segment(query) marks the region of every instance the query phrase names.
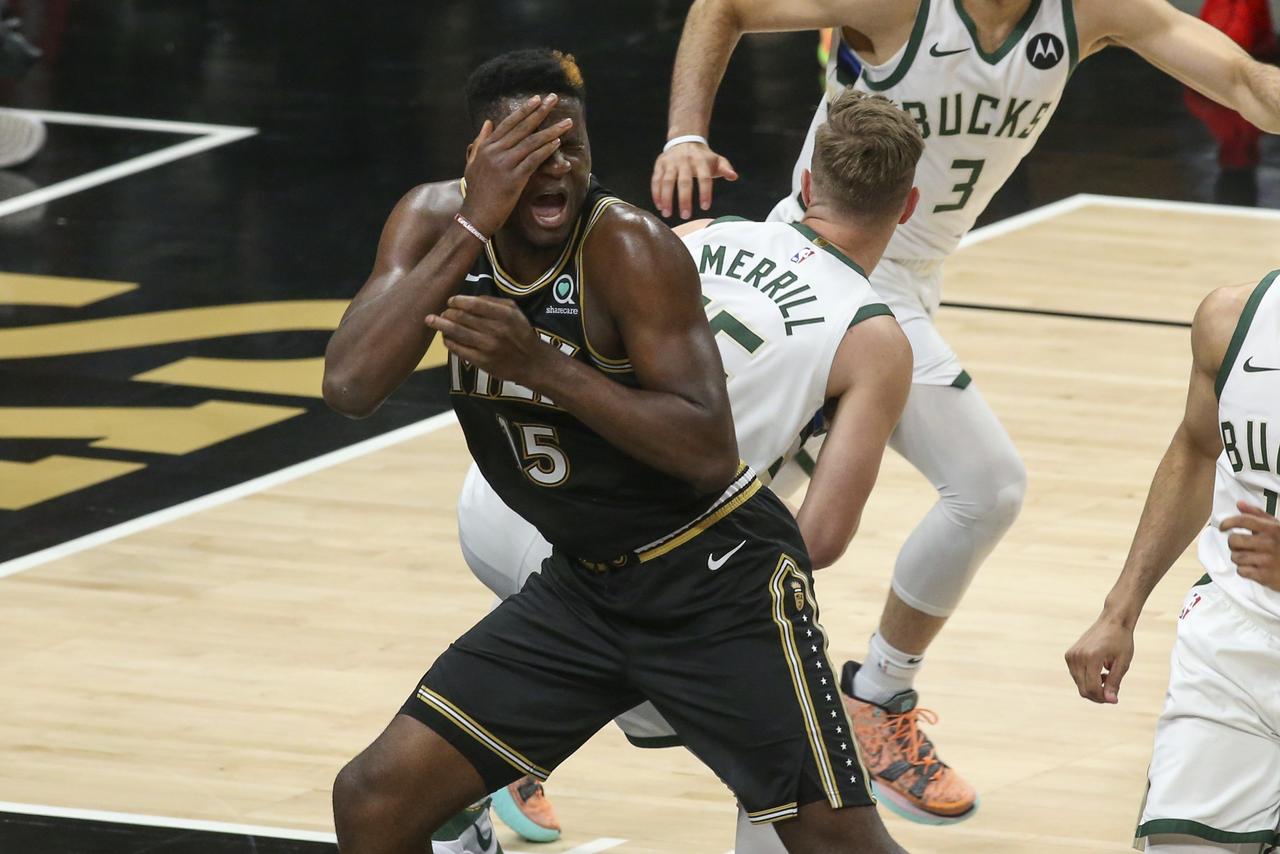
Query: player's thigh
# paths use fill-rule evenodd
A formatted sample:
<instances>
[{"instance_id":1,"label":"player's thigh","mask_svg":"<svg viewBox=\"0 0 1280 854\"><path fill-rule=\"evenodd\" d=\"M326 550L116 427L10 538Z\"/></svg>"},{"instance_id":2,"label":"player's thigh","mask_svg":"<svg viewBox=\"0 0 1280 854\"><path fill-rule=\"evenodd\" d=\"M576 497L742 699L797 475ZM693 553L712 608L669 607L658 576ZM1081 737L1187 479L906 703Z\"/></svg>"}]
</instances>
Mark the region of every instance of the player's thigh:
<instances>
[{"instance_id":1,"label":"player's thigh","mask_svg":"<svg viewBox=\"0 0 1280 854\"><path fill-rule=\"evenodd\" d=\"M539 570L543 561L551 555L551 547L533 526L504 503L473 463L468 471L460 495L457 508L460 547L466 562L474 575L497 596L504 599L521 589L531 575Z\"/></svg>"},{"instance_id":2,"label":"player's thigh","mask_svg":"<svg viewBox=\"0 0 1280 854\"><path fill-rule=\"evenodd\" d=\"M474 765L491 791L526 774L542 779L611 718L643 699L625 683L623 644L613 627L567 589L540 573L453 643L435 662L400 710L436 731Z\"/></svg>"},{"instance_id":3,"label":"player's thigh","mask_svg":"<svg viewBox=\"0 0 1280 854\"><path fill-rule=\"evenodd\" d=\"M870 805L868 774L861 768L826 646L803 543L783 504L764 489L732 515L733 525L716 524L671 558L679 565L654 568L669 580L653 594L654 605L679 631L659 624L632 635L631 680L673 726L685 745L727 783L756 824L794 817L802 804L818 801L839 805Z\"/></svg>"},{"instance_id":4,"label":"player's thigh","mask_svg":"<svg viewBox=\"0 0 1280 854\"><path fill-rule=\"evenodd\" d=\"M801 806L798 817L773 825L788 854L883 854L900 854L904 851L890 836L874 806L850 807L834 809L824 801Z\"/></svg>"},{"instance_id":5,"label":"player's thigh","mask_svg":"<svg viewBox=\"0 0 1280 854\"><path fill-rule=\"evenodd\" d=\"M1280 740L1268 718L1279 710L1266 708L1275 702L1275 674L1280 672L1280 647L1275 638L1235 608L1212 582L1193 588L1187 599L1171 659L1170 683L1165 706L1159 718L1149 775L1149 787L1140 822L1139 835L1182 834L1236 842L1267 841L1280 824Z\"/></svg>"}]
</instances>

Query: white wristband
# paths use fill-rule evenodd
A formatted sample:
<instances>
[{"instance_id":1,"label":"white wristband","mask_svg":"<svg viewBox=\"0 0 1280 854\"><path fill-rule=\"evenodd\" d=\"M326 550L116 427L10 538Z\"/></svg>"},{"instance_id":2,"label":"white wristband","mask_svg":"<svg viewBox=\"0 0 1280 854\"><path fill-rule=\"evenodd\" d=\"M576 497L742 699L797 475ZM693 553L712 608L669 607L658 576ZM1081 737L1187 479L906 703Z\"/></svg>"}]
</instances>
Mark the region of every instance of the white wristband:
<instances>
[{"instance_id":1,"label":"white wristband","mask_svg":"<svg viewBox=\"0 0 1280 854\"><path fill-rule=\"evenodd\" d=\"M678 145L686 143L696 142L705 145L709 145L707 139L700 135L690 134L675 137L667 141L663 148L663 153Z\"/></svg>"}]
</instances>

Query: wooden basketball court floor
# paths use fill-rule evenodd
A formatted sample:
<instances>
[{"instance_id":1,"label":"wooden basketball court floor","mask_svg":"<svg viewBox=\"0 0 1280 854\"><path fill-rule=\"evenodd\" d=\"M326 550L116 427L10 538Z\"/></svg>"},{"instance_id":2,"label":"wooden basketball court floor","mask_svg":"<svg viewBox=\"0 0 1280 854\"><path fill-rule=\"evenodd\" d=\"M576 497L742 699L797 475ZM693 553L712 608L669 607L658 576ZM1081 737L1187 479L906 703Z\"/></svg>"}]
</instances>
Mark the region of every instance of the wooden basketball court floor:
<instances>
[{"instance_id":1,"label":"wooden basketball court floor","mask_svg":"<svg viewBox=\"0 0 1280 854\"><path fill-rule=\"evenodd\" d=\"M439 651L486 610L490 597L464 567L455 541L454 502L469 459L458 428L447 414L307 466L102 537L0 566L0 718L0 811L99 811L277 828L277 836L331 839L330 783L337 769L379 731ZM1137 657L1115 708L1079 700L1062 663L1063 651L1092 620L1126 553L1151 474L1179 418L1189 367L1188 322L1200 298L1214 286L1254 281L1280 263L1280 213L1243 209L1078 196L981 230L949 263L939 324L1010 431L1028 463L1030 486L1025 510L928 656L920 683L923 704L942 715L931 731L943 756L977 784L983 803L974 819L950 828L921 827L887 816L893 832L912 852L1073 852L1126 850L1141 792L1179 604L1199 570L1188 554L1155 593L1137 632ZM721 853L731 848L735 809L727 790L686 752L633 750L610 725L553 775L548 786L567 831L562 842L538 847L500 835L509 850ZM835 660L860 653L883 600L897 546L933 500L932 490L903 461L890 454L856 540L839 564L818 574L818 590Z\"/></svg>"}]
</instances>

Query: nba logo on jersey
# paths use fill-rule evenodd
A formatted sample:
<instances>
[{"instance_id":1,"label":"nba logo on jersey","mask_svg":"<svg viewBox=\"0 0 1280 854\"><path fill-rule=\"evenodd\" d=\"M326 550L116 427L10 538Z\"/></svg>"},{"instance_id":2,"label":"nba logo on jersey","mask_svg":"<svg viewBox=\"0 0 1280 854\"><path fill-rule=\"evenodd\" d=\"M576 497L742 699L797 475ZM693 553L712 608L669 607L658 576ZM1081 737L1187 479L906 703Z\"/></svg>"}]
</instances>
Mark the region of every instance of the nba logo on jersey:
<instances>
[{"instance_id":1,"label":"nba logo on jersey","mask_svg":"<svg viewBox=\"0 0 1280 854\"><path fill-rule=\"evenodd\" d=\"M1033 67L1042 70L1049 70L1058 64L1064 56L1065 50L1064 44L1056 35L1049 33L1041 33L1030 40L1027 45L1026 52L1028 60Z\"/></svg>"},{"instance_id":2,"label":"nba logo on jersey","mask_svg":"<svg viewBox=\"0 0 1280 854\"><path fill-rule=\"evenodd\" d=\"M799 264L811 257L815 254L815 250L811 247L807 246L793 254L789 260L794 264Z\"/></svg>"}]
</instances>

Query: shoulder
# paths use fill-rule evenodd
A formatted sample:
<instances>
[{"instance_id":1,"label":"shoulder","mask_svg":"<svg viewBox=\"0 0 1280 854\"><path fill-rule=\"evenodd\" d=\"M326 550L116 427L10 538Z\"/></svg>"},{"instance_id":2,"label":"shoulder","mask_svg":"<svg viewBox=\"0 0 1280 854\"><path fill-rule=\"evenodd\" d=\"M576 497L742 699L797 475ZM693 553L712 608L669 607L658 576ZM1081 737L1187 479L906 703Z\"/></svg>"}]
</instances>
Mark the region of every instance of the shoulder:
<instances>
[{"instance_id":1,"label":"shoulder","mask_svg":"<svg viewBox=\"0 0 1280 854\"><path fill-rule=\"evenodd\" d=\"M460 180L455 180L426 183L415 186L402 196L396 207L397 212L403 211L423 220L431 221L440 220L448 221L461 209L463 197Z\"/></svg>"},{"instance_id":2,"label":"shoulder","mask_svg":"<svg viewBox=\"0 0 1280 854\"><path fill-rule=\"evenodd\" d=\"M660 270L667 270L687 264L692 267L691 256L681 240L653 214L624 202L612 204L603 210L584 243L585 260L594 270L606 269L615 276L619 271L619 265L637 265L632 269L644 273Z\"/></svg>"},{"instance_id":3,"label":"shoulder","mask_svg":"<svg viewBox=\"0 0 1280 854\"><path fill-rule=\"evenodd\" d=\"M458 180L419 184L404 194L390 213L383 229L379 245L379 266L410 268L427 253L448 227L453 217L461 208L463 196Z\"/></svg>"},{"instance_id":4,"label":"shoulder","mask_svg":"<svg viewBox=\"0 0 1280 854\"><path fill-rule=\"evenodd\" d=\"M853 323L845 333L836 351L828 381L827 394L832 397L838 397L856 385L868 384L880 387L887 391L903 392L910 387L913 368L913 351L897 320L891 313L877 311Z\"/></svg>"},{"instance_id":5,"label":"shoulder","mask_svg":"<svg viewBox=\"0 0 1280 854\"><path fill-rule=\"evenodd\" d=\"M1197 309L1192 326L1193 353L1197 368L1209 373L1217 373L1221 366L1243 313L1244 309L1257 284L1221 287L1213 291L1204 298Z\"/></svg>"}]
</instances>

